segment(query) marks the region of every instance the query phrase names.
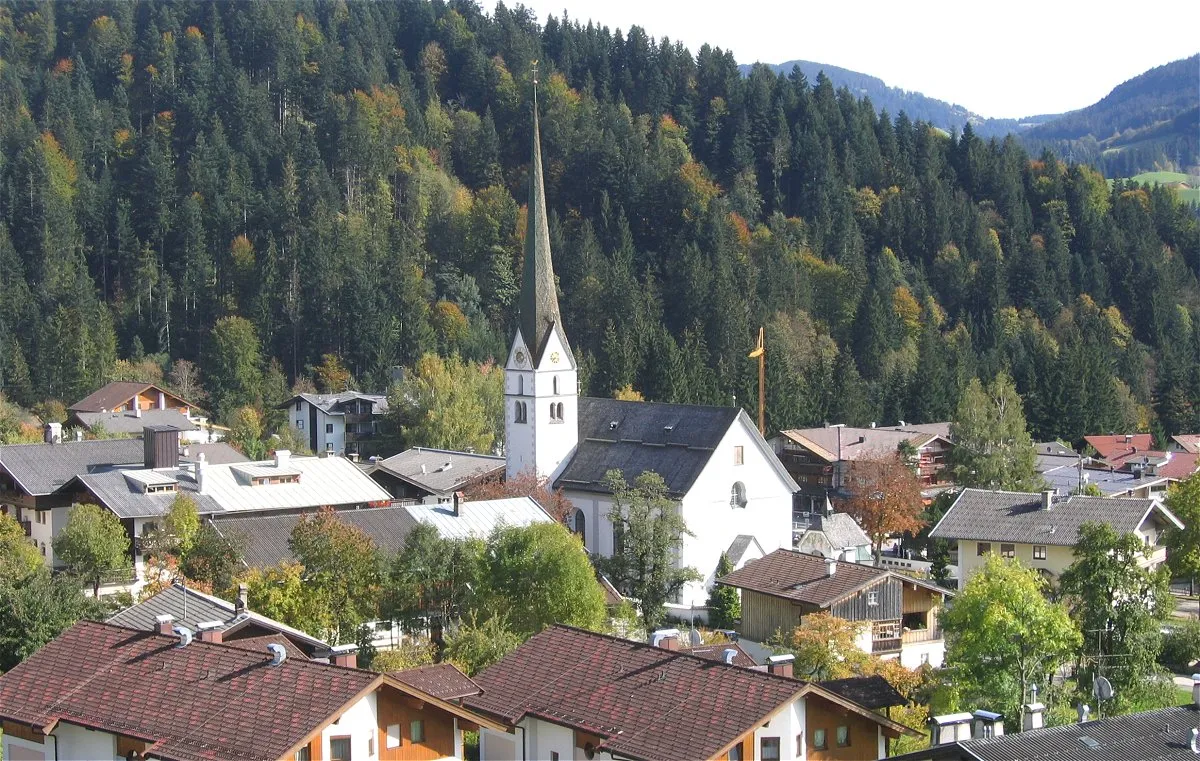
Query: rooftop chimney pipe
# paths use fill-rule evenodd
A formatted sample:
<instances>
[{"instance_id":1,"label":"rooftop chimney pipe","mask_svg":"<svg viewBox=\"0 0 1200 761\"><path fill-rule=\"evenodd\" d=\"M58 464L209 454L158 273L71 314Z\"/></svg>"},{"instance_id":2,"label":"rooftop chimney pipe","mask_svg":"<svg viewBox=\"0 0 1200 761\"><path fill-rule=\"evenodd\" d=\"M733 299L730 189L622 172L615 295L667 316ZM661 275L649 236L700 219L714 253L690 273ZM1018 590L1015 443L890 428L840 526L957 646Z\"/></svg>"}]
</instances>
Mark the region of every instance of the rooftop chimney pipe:
<instances>
[{"instance_id":1,"label":"rooftop chimney pipe","mask_svg":"<svg viewBox=\"0 0 1200 761\"><path fill-rule=\"evenodd\" d=\"M331 649L331 661L333 665L350 668L357 668L357 645L351 644L337 646Z\"/></svg>"},{"instance_id":2,"label":"rooftop chimney pipe","mask_svg":"<svg viewBox=\"0 0 1200 761\"><path fill-rule=\"evenodd\" d=\"M723 660L725 664L733 665L735 659L738 651L732 648L727 648L723 650Z\"/></svg>"},{"instance_id":3,"label":"rooftop chimney pipe","mask_svg":"<svg viewBox=\"0 0 1200 761\"><path fill-rule=\"evenodd\" d=\"M1085 723L1089 721L1090 712L1090 708L1087 704L1079 703L1078 709L1079 723Z\"/></svg>"},{"instance_id":4,"label":"rooftop chimney pipe","mask_svg":"<svg viewBox=\"0 0 1200 761\"><path fill-rule=\"evenodd\" d=\"M785 654L768 657L768 672L774 675L786 677L790 678L793 677L793 668L794 656L791 654Z\"/></svg>"},{"instance_id":5,"label":"rooftop chimney pipe","mask_svg":"<svg viewBox=\"0 0 1200 761\"><path fill-rule=\"evenodd\" d=\"M166 636L173 636L174 632L173 621L173 616L170 614L164 614L156 616L156 620L159 634Z\"/></svg>"},{"instance_id":6,"label":"rooftop chimney pipe","mask_svg":"<svg viewBox=\"0 0 1200 761\"><path fill-rule=\"evenodd\" d=\"M244 583L238 584L238 592L234 607L236 616L245 613L248 609L248 585Z\"/></svg>"},{"instance_id":7,"label":"rooftop chimney pipe","mask_svg":"<svg viewBox=\"0 0 1200 761\"><path fill-rule=\"evenodd\" d=\"M674 651L679 650L680 646L680 631L675 627L670 629L662 629L654 631L651 635L651 644L656 647Z\"/></svg>"},{"instance_id":8,"label":"rooftop chimney pipe","mask_svg":"<svg viewBox=\"0 0 1200 761\"><path fill-rule=\"evenodd\" d=\"M271 666L280 666L286 659L286 650L282 645L275 643L269 643L267 646L267 650L271 653L272 657Z\"/></svg>"},{"instance_id":9,"label":"rooftop chimney pipe","mask_svg":"<svg viewBox=\"0 0 1200 761\"><path fill-rule=\"evenodd\" d=\"M50 444L62 443L62 423L52 422L44 425L44 442Z\"/></svg>"},{"instance_id":10,"label":"rooftop chimney pipe","mask_svg":"<svg viewBox=\"0 0 1200 761\"><path fill-rule=\"evenodd\" d=\"M1053 506L1055 491L1050 489L1042 491L1041 498L1042 509L1047 510L1051 510Z\"/></svg>"},{"instance_id":11,"label":"rooftop chimney pipe","mask_svg":"<svg viewBox=\"0 0 1200 761\"><path fill-rule=\"evenodd\" d=\"M219 644L223 642L222 622L215 620L198 623L197 628L201 642Z\"/></svg>"},{"instance_id":12,"label":"rooftop chimney pipe","mask_svg":"<svg viewBox=\"0 0 1200 761\"><path fill-rule=\"evenodd\" d=\"M454 517L459 517L460 513L461 503L464 499L465 494L461 491L456 491L453 493L452 506L452 513Z\"/></svg>"},{"instance_id":13,"label":"rooftop chimney pipe","mask_svg":"<svg viewBox=\"0 0 1200 761\"><path fill-rule=\"evenodd\" d=\"M832 577L836 574L837 564L837 560L834 558L825 558L826 576L828 577Z\"/></svg>"},{"instance_id":14,"label":"rooftop chimney pipe","mask_svg":"<svg viewBox=\"0 0 1200 761\"><path fill-rule=\"evenodd\" d=\"M1200 673L1195 673L1191 676L1193 681L1192 694L1193 706L1198 709L1200 709Z\"/></svg>"}]
</instances>

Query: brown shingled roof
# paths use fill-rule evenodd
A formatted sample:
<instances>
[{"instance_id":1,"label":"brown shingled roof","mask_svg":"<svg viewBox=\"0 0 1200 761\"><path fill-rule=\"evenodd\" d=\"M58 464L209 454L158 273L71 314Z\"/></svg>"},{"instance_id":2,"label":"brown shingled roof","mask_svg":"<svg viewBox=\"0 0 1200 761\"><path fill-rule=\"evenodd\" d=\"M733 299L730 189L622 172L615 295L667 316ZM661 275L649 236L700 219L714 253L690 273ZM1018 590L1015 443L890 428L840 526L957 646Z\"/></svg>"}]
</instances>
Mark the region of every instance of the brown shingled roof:
<instances>
[{"instance_id":1,"label":"brown shingled roof","mask_svg":"<svg viewBox=\"0 0 1200 761\"><path fill-rule=\"evenodd\" d=\"M834 575L829 577L825 558L785 549L779 549L717 580L723 584L825 608L865 588L882 581L889 576L889 570L838 560Z\"/></svg>"},{"instance_id":2,"label":"brown shingled roof","mask_svg":"<svg viewBox=\"0 0 1200 761\"><path fill-rule=\"evenodd\" d=\"M267 649L257 652L195 640L181 649L177 638L100 623L79 622L21 664L0 677L0 717L48 732L60 721L151 741L152 756L175 761L267 761L279 758L355 700L379 685L385 677L363 671L292 659L273 667Z\"/></svg>"},{"instance_id":3,"label":"brown shingled roof","mask_svg":"<svg viewBox=\"0 0 1200 761\"><path fill-rule=\"evenodd\" d=\"M596 750L644 761L671 761L682 758L710 758L723 752L795 699L811 694L848 709L879 724L886 735L895 737L913 731L817 685L640 643L560 625L544 630L474 678L484 692L464 700L465 706L497 717L512 726L528 715L602 738Z\"/></svg>"},{"instance_id":4,"label":"brown shingled roof","mask_svg":"<svg viewBox=\"0 0 1200 761\"><path fill-rule=\"evenodd\" d=\"M725 650L734 650L735 654L732 665L748 668L752 668L759 665L737 642L725 642L686 648L682 648L681 652L709 660L724 662Z\"/></svg>"},{"instance_id":5,"label":"brown shingled roof","mask_svg":"<svg viewBox=\"0 0 1200 761\"><path fill-rule=\"evenodd\" d=\"M390 677L405 684L422 693L445 700L455 700L479 694L481 690L477 684L450 663L440 663L389 673Z\"/></svg>"}]
</instances>

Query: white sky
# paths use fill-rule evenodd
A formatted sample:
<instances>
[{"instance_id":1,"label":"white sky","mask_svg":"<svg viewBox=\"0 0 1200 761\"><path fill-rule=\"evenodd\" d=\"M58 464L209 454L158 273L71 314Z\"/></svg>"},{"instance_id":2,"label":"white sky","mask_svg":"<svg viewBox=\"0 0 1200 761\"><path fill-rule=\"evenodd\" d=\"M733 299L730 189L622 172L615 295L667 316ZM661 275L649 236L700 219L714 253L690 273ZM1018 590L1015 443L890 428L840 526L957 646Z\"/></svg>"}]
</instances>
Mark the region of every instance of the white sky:
<instances>
[{"instance_id":1,"label":"white sky","mask_svg":"<svg viewBox=\"0 0 1200 761\"><path fill-rule=\"evenodd\" d=\"M1110 0L1003 0L986 4L969 0L724 0L518 0L545 21L549 13L561 18L565 7L570 18L625 30L636 24L653 37L682 41L694 55L703 42L732 51L739 63L775 63L801 59L834 65L875 76L892 85L958 104L987 117L1014 117L1063 112L1093 104L1117 85L1149 69L1200 52L1200 3L1196 0L1139 0L1119 4Z\"/></svg>"}]
</instances>

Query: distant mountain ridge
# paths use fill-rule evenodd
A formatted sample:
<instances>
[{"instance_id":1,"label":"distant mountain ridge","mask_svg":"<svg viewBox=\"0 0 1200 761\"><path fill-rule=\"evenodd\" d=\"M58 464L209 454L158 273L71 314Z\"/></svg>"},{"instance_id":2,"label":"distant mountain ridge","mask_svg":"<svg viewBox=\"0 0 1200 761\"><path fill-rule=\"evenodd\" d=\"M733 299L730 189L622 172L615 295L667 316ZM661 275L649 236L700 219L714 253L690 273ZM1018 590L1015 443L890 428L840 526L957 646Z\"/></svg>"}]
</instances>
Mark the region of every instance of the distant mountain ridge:
<instances>
[{"instance_id":1,"label":"distant mountain ridge","mask_svg":"<svg viewBox=\"0 0 1200 761\"><path fill-rule=\"evenodd\" d=\"M1032 154L1048 147L1061 157L1094 165L1109 177L1128 177L1143 172L1164 170L1200 174L1200 92L1195 84L1200 80L1200 54L1158 66L1121 84L1094 105L1066 113L1030 116L1017 119L986 118L962 106L889 85L879 78L839 67L803 60L796 60L769 66L774 72L788 74L796 67L812 82L823 71L837 90L844 87L857 97L868 97L877 110L896 115L902 110L912 119L920 119L948 132L962 129L968 122L979 137L1001 137L1015 132ZM748 74L755 64L738 66L743 75Z\"/></svg>"},{"instance_id":2,"label":"distant mountain ridge","mask_svg":"<svg viewBox=\"0 0 1200 761\"><path fill-rule=\"evenodd\" d=\"M925 121L945 131L960 131L967 122L980 137L1001 137L1012 132L1019 132L1054 120L1058 115L1038 115L1015 119L988 118L973 112L963 106L930 97L918 92L890 86L877 77L831 65L803 60L794 60L779 64L765 64L776 73L789 74L796 66L811 83L822 71L829 78L835 89L846 88L857 97L868 97L877 110L887 110L893 117L903 110L911 119ZM739 65L740 72L745 75L757 64Z\"/></svg>"}]
</instances>

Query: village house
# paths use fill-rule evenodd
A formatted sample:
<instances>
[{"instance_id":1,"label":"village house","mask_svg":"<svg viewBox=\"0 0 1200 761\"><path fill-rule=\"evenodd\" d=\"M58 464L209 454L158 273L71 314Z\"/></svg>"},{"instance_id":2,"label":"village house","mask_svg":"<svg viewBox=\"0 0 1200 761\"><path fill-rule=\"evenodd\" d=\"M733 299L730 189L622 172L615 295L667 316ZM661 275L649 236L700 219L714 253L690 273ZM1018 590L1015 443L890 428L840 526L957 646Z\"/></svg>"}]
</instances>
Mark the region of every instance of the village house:
<instances>
[{"instance_id":1,"label":"village house","mask_svg":"<svg viewBox=\"0 0 1200 761\"><path fill-rule=\"evenodd\" d=\"M1138 562L1145 567L1156 568L1166 560L1164 533L1169 527L1182 528L1183 524L1157 499L1106 498L1076 495L1060 498L1052 491L1029 493L965 489L930 533L931 538L948 540L957 544L958 585L960 590L991 553L1020 561L1023 565L1036 569L1050 580L1056 580L1073 562L1079 527L1086 522L1107 523L1120 533L1135 533L1145 544L1146 550Z\"/></svg>"},{"instance_id":2,"label":"village house","mask_svg":"<svg viewBox=\"0 0 1200 761\"><path fill-rule=\"evenodd\" d=\"M209 463L203 454L194 462L180 462L178 432L166 427L148 427L138 445L143 447L144 457L140 467L115 468L75 476L65 488L76 491L75 501L94 503L111 511L121 520L134 543L133 579L128 588L136 592L146 580L141 540L157 528L178 495L189 495L201 517L227 513L314 512L322 508L349 509L389 505L391 497L353 463L340 457L294 457L286 450L276 450L273 459L261 462Z\"/></svg>"},{"instance_id":3,"label":"village house","mask_svg":"<svg viewBox=\"0 0 1200 761\"><path fill-rule=\"evenodd\" d=\"M148 631L86 621L76 624L0 678L0 718L3 730L2 750L4 761L48 761L52 759L162 759L166 761L210 761L214 759L256 759L286 761L329 761L463 758L463 731L504 730L504 725L457 703L468 679L452 666L386 675L356 669L354 649L334 648L327 663L289 656L284 646L273 642L249 650L240 643L224 643L220 628L202 628L198 633L163 616L156 631Z\"/></svg>"},{"instance_id":4,"label":"village house","mask_svg":"<svg viewBox=\"0 0 1200 761\"><path fill-rule=\"evenodd\" d=\"M355 456L371 454L365 451L379 432L384 416L389 409L386 395L346 391L334 394L321 394L301 393L278 405L276 409L287 410L290 424L307 443L311 452Z\"/></svg>"},{"instance_id":5,"label":"village house","mask_svg":"<svg viewBox=\"0 0 1200 761\"><path fill-rule=\"evenodd\" d=\"M830 503L827 499L824 512L801 512L794 514L793 548L799 552L810 554L818 553L826 557L852 562L867 563L873 560L871 540L851 515L844 513L834 512Z\"/></svg>"},{"instance_id":6,"label":"village house","mask_svg":"<svg viewBox=\"0 0 1200 761\"><path fill-rule=\"evenodd\" d=\"M183 441L201 443L210 442L221 438L225 429L211 426L206 416L190 402L154 384L135 382L118 381L110 383L68 407L67 427L78 427L86 430L101 429L110 434L140 435L146 425L169 425L179 430Z\"/></svg>"},{"instance_id":7,"label":"village house","mask_svg":"<svg viewBox=\"0 0 1200 761\"><path fill-rule=\"evenodd\" d=\"M431 448L416 447L384 459L373 459L363 470L392 495L395 500L434 503L445 503L451 501L455 493L488 479L503 478L506 466L505 458L487 455Z\"/></svg>"},{"instance_id":8,"label":"village house","mask_svg":"<svg viewBox=\"0 0 1200 761\"><path fill-rule=\"evenodd\" d=\"M1171 441L1168 446L1168 451L1177 452L1182 452L1192 454L1200 454L1200 434L1178 434L1171 437Z\"/></svg>"},{"instance_id":9,"label":"village house","mask_svg":"<svg viewBox=\"0 0 1200 761\"><path fill-rule=\"evenodd\" d=\"M863 651L887 659L898 659L903 666L913 668L926 664L937 667L943 663L945 648L944 637L938 619L940 611L950 593L931 583L881 568L780 549L722 578L717 582L740 589L742 616L739 633L742 638L764 643L777 633L804 626L804 617L817 613L825 613L861 625L857 644Z\"/></svg>"},{"instance_id":10,"label":"village house","mask_svg":"<svg viewBox=\"0 0 1200 761\"><path fill-rule=\"evenodd\" d=\"M1104 497L1131 498L1147 498L1164 496L1170 485L1179 479L1157 473L1154 466L1133 471L1128 469L1119 470L1100 459L1080 455L1060 445L1037 445L1037 462L1035 468L1047 487L1059 495L1097 491Z\"/></svg>"},{"instance_id":11,"label":"village house","mask_svg":"<svg viewBox=\"0 0 1200 761\"><path fill-rule=\"evenodd\" d=\"M537 120L535 109L524 263L518 325L504 369L506 477L527 473L547 478L575 506L567 524L580 535L590 553L609 557L620 539L609 517L614 497L604 479L609 470L619 470L630 485L644 472L655 472L664 479L668 496L677 503L690 532L676 554L679 565L697 569L702 580L688 584L667 607L676 616L702 615L719 557L741 536L750 536L765 550L791 545L791 500L797 486L741 407L715 407L579 397L577 365L560 314L552 263Z\"/></svg>"},{"instance_id":12,"label":"village house","mask_svg":"<svg viewBox=\"0 0 1200 761\"><path fill-rule=\"evenodd\" d=\"M919 426L902 424L894 427L871 427L861 428L833 425L815 428L784 430L770 440L772 448L799 486L796 508L797 513L819 513L828 499L845 499L852 491L847 487L849 472L855 461L886 456L898 452L902 445L911 447L916 456L915 468L925 497L931 498L950 485L950 474L946 469L948 453L952 447L948 433L948 424L941 423Z\"/></svg>"},{"instance_id":13,"label":"village house","mask_svg":"<svg viewBox=\"0 0 1200 761\"><path fill-rule=\"evenodd\" d=\"M790 656L773 657L766 671L737 665L737 651L730 647L719 661L680 651L678 629L654 632L654 644L643 644L557 624L541 632L474 678L482 692L464 699L465 707L504 725L504 731L485 726L480 732L481 761L549 759L638 759L642 761L674 761L678 759L733 759L770 761L886 758L890 739L916 732L819 684L792 679Z\"/></svg>"}]
</instances>

